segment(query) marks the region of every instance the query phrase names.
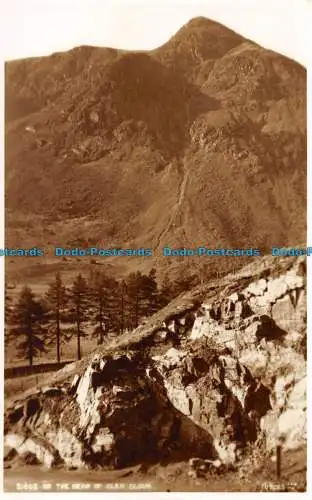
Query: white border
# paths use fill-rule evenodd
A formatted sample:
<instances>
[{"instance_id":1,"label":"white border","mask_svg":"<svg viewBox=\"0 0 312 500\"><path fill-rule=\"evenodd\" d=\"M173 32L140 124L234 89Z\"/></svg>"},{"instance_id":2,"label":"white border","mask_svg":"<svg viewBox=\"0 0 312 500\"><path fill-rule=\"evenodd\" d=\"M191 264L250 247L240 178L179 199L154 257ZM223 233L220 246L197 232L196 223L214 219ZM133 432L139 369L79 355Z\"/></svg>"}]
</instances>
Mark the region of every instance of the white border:
<instances>
[{"instance_id":1,"label":"white border","mask_svg":"<svg viewBox=\"0 0 312 500\"><path fill-rule=\"evenodd\" d=\"M308 91L308 193L312 191L312 151L311 136L312 114L312 99L311 95L312 83L311 71L312 63L312 57L308 52L312 45L309 39L309 30L311 33L312 19L312 4L311 0L306 0L306 16L305 37L306 59L308 62L308 83L307 87ZM4 82L3 59L2 49L5 44L5 37L2 41L0 38L0 59L1 63L0 74L0 108L2 111L0 121L0 155L0 172L1 202L0 209L1 213L0 232L0 247L4 247L4 199L3 195L4 177L4 118L3 114L4 106ZM169 494L171 500L178 500L190 498L199 498L209 496L220 496L224 493L176 493L172 492L168 493L139 493L139 495L144 495L144 498L167 499ZM312 319L312 306L311 273L312 265L311 258L306 259L308 260L308 330L309 332ZM308 493L300 493L300 498L304 498L312 493L311 462L311 433L308 429ZM3 312L4 268L4 259L0 259L0 295L2 302L2 306L0 309L0 324L1 332L3 332ZM3 463L3 371L1 373L1 410L0 419L1 423L0 454L1 468ZM312 246L312 197L309 195L308 204L308 246ZM130 493L108 493L110 499L115 499L124 498L131 500L137 497L138 493ZM31 493L6 493L3 495L10 495L11 500L32 497ZM205 2L195 2L191 0L166 0L166 4L170 3L175 5L192 3L205 4ZM308 334L308 379L311 379L310 360L310 355L312 344L310 336ZM143 1L123 0L117 1L109 0L113 4L138 4ZM246 493L248 498L259 497L259 495L265 495L276 496L277 494L273 493ZM291 500L296 497L299 493L277 493L279 498L284 495L287 495L287 499ZM2 339L0 353L1 367L4 367L4 343ZM226 492L227 496L240 497L243 493L239 492L235 493L230 493ZM58 499L60 493L45 493L45 495ZM88 499L89 493L79 493L79 499ZM76 495L76 493L66 493L61 495L65 499ZM311 402L312 391L308 383L308 401ZM308 414L308 423L311 422L311 406L309 403ZM4 26L0 26L0 37L5 31ZM0 486L3 492L3 477L1 473ZM151 2L163 3L163 0L149 0ZM0 7L5 8L2 0ZM235 10L235 0L233 0L233 6ZM145 0L145 5L149 1ZM0 19L4 17L0 15Z\"/></svg>"}]
</instances>

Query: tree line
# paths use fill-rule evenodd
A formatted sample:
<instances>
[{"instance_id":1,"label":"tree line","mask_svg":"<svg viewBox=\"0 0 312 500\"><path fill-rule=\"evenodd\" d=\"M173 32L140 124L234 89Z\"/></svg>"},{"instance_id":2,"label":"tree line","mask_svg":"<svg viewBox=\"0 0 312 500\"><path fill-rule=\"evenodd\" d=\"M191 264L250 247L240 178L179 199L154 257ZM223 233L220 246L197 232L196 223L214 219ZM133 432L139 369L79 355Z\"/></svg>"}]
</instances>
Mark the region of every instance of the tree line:
<instances>
[{"instance_id":1,"label":"tree line","mask_svg":"<svg viewBox=\"0 0 312 500\"><path fill-rule=\"evenodd\" d=\"M103 344L110 331L118 335L137 327L143 319L156 312L167 304L182 291L187 289L192 285L187 278L180 277L171 282L166 275L161 284L157 283L156 272L154 267L148 274L143 274L139 271L130 273L125 279L118 280L103 272L92 270L87 278L81 274L77 275L70 286L65 286L61 274L57 272L46 293L38 298L29 286L24 286L14 304L6 291L5 305L6 341L10 342L13 337L18 340L18 352L28 359L29 365L33 365L34 359L38 354L46 352L48 346L55 345L57 362L61 363L61 345L76 337L76 356L79 361L82 356L82 338L87 335L85 331L86 323L92 328L91 336L97 344ZM69 329L63 326L67 323L75 326Z\"/></svg>"},{"instance_id":2,"label":"tree line","mask_svg":"<svg viewBox=\"0 0 312 500\"><path fill-rule=\"evenodd\" d=\"M65 285L60 272L56 273L45 294L39 297L35 295L29 286L24 286L19 295L17 300L14 304L6 286L5 299L5 339L8 346L12 338L17 339L19 353L28 359L29 365L33 365L34 357L41 353L47 352L47 347L55 345L57 362L61 363L61 345L76 337L76 356L79 361L82 356L82 338L87 336L86 327L91 325L91 336L98 345L103 344L109 332L119 335L137 327L143 319L158 311L180 294L198 285L202 285L211 279L219 279L230 270L234 272L244 263L244 258L239 258L240 265L229 270L230 259L219 259L217 266L210 258L210 265L206 262L196 268L190 261L185 260L186 266L178 268L180 272L176 279L169 279L168 273L159 281L154 267L147 275L138 271L130 273L123 279L116 279L104 271L91 267L87 277L77 274L71 285ZM70 328L63 328L66 323L74 326Z\"/></svg>"}]
</instances>

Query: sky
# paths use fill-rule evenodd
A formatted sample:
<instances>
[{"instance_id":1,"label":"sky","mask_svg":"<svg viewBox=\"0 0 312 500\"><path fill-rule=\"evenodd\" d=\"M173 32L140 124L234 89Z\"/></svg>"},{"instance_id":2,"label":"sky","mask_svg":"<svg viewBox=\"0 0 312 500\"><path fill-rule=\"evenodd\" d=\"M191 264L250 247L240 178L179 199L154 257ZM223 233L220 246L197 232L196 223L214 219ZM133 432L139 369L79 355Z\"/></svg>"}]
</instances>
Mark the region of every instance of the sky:
<instances>
[{"instance_id":1,"label":"sky","mask_svg":"<svg viewBox=\"0 0 312 500\"><path fill-rule=\"evenodd\" d=\"M136 0L6 0L0 0L2 21L1 32L3 56L5 60L50 54L54 52L67 50L82 44L138 50L153 49L166 42L183 25L194 16L204 16L217 21L264 46L288 56L307 66L308 13L312 12L312 2L308 0L207 0L199 2L192 0Z\"/></svg>"}]
</instances>

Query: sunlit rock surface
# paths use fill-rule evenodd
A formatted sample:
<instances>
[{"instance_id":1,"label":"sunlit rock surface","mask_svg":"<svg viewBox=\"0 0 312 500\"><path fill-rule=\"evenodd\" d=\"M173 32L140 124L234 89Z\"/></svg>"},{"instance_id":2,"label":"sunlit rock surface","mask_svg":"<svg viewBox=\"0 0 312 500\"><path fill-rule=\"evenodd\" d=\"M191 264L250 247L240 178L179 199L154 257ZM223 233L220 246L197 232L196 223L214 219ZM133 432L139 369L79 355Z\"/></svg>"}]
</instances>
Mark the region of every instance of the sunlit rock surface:
<instances>
[{"instance_id":1,"label":"sunlit rock surface","mask_svg":"<svg viewBox=\"0 0 312 500\"><path fill-rule=\"evenodd\" d=\"M256 271L246 279L233 276L206 298L204 294L190 305L181 298L159 315L158 323L153 319L124 338L121 343L96 353L82 364L77 371L65 369L65 380L29 393L10 403L5 415L5 445L20 455L29 453L46 466L83 467L121 467L145 461L158 461L175 453L187 459L198 457L203 467L235 464L248 446L262 446L269 452L274 449L277 441L282 442L285 449L293 449L306 443L306 369L305 350L306 326L306 288L304 259L296 258L282 269L275 269L273 260L265 277L259 277Z\"/></svg>"}]
</instances>

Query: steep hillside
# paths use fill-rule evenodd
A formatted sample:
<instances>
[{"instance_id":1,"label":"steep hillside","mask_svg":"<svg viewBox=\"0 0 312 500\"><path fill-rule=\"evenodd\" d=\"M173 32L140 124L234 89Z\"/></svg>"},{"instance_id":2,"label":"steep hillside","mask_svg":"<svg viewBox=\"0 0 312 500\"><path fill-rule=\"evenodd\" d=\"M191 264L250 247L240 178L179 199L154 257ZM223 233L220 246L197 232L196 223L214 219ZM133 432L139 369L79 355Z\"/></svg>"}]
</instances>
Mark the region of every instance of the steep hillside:
<instances>
[{"instance_id":1,"label":"steep hillside","mask_svg":"<svg viewBox=\"0 0 312 500\"><path fill-rule=\"evenodd\" d=\"M8 62L6 66L6 181L7 243L19 246L22 240L31 245L46 245L54 236L55 244L70 244L78 238L105 241L105 245L146 246L159 250L163 245L190 246L207 243L211 246L257 247L266 252L273 245L287 246L306 241L306 71L299 64L250 42L221 25L204 18L195 18L163 46L150 52L132 52L85 46L46 57ZM165 259L158 259L161 267Z\"/></svg>"},{"instance_id":2,"label":"steep hillside","mask_svg":"<svg viewBox=\"0 0 312 500\"><path fill-rule=\"evenodd\" d=\"M188 482L188 489L208 490L221 480L228 491L268 491L271 486L276 491L304 491L306 463L302 462L299 476L288 470L287 464L293 452L303 454L306 444L306 261L302 257L280 259L266 258L244 268L238 274L225 276L222 280L208 283L180 297L154 316L143 326L113 342L77 363L72 364L55 374L43 375L39 384L6 400L5 427L5 465L19 473L33 475L31 468L25 469L25 464L44 465L49 468L76 469L76 477L80 480L86 470L102 470L101 483L105 485L108 471L138 466L132 477L133 482L140 471L162 491L170 486L172 467L176 464L179 484ZM274 472L275 447L279 442L282 447L282 476L276 479ZM126 469L122 476L126 482L129 474Z\"/></svg>"}]
</instances>

